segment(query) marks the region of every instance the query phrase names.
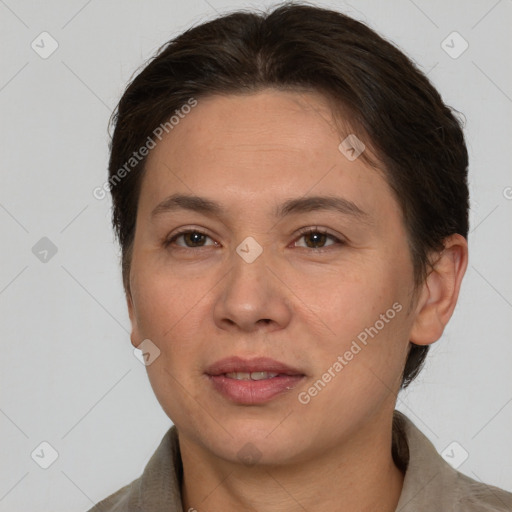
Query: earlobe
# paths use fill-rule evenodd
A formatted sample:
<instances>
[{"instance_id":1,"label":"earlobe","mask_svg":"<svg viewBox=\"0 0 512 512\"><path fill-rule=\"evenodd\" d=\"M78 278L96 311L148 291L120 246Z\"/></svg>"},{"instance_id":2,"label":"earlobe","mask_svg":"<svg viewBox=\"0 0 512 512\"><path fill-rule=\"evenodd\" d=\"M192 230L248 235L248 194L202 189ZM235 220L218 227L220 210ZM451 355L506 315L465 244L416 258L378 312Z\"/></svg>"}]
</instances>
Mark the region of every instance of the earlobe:
<instances>
[{"instance_id":1,"label":"earlobe","mask_svg":"<svg viewBox=\"0 0 512 512\"><path fill-rule=\"evenodd\" d=\"M409 338L412 343L419 345L426 345L436 342L441 336L445 327L452 315L457 301L463 276L466 270L468 261L468 254L467 241L462 235L454 234L445 239L443 250L435 256L431 271L423 283L416 309L414 321Z\"/></svg>"}]
</instances>

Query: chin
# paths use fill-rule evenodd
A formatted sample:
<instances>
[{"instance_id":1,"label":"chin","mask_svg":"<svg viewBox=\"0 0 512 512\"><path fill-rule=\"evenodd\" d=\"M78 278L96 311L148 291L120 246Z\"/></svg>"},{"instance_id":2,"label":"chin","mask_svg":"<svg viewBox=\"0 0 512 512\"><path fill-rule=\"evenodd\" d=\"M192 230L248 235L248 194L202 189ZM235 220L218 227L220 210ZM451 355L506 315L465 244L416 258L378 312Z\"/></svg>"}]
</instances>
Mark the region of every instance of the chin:
<instances>
[{"instance_id":1,"label":"chin","mask_svg":"<svg viewBox=\"0 0 512 512\"><path fill-rule=\"evenodd\" d=\"M296 462L304 455L303 450L305 446L304 439L305 433L297 432L295 428L290 431L290 425L285 426L286 420L281 424L282 419L272 421L254 420L240 420L229 422L225 425L227 432L223 431L221 436L217 435L220 429L209 429L198 434L202 437L202 444L208 448L215 456L233 463L243 464L247 466L266 465L284 465ZM299 426L295 423L295 427Z\"/></svg>"}]
</instances>

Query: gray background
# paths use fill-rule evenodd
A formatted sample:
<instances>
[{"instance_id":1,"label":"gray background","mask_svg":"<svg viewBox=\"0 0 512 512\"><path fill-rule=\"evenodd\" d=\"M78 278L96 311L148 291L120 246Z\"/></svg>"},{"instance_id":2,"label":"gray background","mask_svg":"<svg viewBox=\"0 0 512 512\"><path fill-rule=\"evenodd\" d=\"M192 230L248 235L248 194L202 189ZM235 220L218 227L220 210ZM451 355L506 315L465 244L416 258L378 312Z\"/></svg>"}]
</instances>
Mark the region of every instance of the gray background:
<instances>
[{"instance_id":1,"label":"gray background","mask_svg":"<svg viewBox=\"0 0 512 512\"><path fill-rule=\"evenodd\" d=\"M1 317L0 426L1 430L0 511L82 511L138 476L171 423L154 397L142 364L135 358L129 338L129 324L118 263L119 255L110 226L110 199L96 200L91 191L105 181L108 152L107 121L131 74L164 42L189 26L234 8L272 4L217 0L123 2L119 0L28 1L0 0L0 44L3 62L0 69L1 153L0 224L2 236L0 275L0 311ZM323 2L368 23L400 46L425 71L439 89L447 103L464 113L470 158L471 208L470 262L457 310L441 341L434 345L422 376L398 399L400 408L424 431L439 451L449 455L458 464L468 455L458 469L471 477L512 491L512 393L511 376L512 260L511 199L512 74L510 70L512 1L370 0L354 0L351 4L340 1ZM39 445L46 440L60 455L47 470L38 465L50 462L51 449ZM455 59L464 42L451 32L457 31L470 46ZM44 30L59 44L56 51L45 59L53 44ZM46 236L58 251L50 250Z\"/></svg>"}]
</instances>

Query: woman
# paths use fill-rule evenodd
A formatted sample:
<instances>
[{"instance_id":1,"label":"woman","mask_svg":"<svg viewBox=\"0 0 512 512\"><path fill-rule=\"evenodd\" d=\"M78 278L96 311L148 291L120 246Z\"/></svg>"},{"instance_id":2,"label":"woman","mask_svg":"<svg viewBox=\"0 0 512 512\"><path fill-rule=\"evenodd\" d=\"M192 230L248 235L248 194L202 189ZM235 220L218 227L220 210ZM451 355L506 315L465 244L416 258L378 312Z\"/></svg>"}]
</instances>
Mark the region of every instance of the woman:
<instances>
[{"instance_id":1,"label":"woman","mask_svg":"<svg viewBox=\"0 0 512 512\"><path fill-rule=\"evenodd\" d=\"M109 168L114 226L121 245L123 280L132 327L131 343L142 350L152 388L173 424L140 478L103 501L93 511L163 510L354 511L511 510L512 494L474 481L453 469L407 417L394 410L397 394L417 376L430 345L439 339L454 309L467 263L468 205L467 152L460 124L424 75L396 48L361 23L332 10L288 4L267 14L235 13L195 27L169 42L129 85L116 110Z\"/></svg>"}]
</instances>

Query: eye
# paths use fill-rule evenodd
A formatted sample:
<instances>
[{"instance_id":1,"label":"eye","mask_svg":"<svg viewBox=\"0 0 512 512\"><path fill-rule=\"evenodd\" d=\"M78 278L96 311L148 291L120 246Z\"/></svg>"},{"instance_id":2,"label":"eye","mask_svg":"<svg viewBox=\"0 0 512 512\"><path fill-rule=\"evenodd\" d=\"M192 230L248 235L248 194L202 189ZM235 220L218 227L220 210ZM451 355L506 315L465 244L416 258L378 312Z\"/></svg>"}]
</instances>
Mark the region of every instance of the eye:
<instances>
[{"instance_id":1,"label":"eye","mask_svg":"<svg viewBox=\"0 0 512 512\"><path fill-rule=\"evenodd\" d=\"M208 235L198 230L192 229L183 229L164 241L163 246L167 247L172 244L187 249L199 248L209 246L218 246L219 244L211 239ZM306 245L294 245L297 247L301 247L320 250L331 245L342 245L346 243L323 228L314 227L316 228L303 228L300 232L300 236L295 243L302 238L306 240ZM207 244L206 242L209 238L213 243ZM325 243L330 239L333 243L329 244ZM182 240L183 243L177 243L178 240Z\"/></svg>"},{"instance_id":2,"label":"eye","mask_svg":"<svg viewBox=\"0 0 512 512\"><path fill-rule=\"evenodd\" d=\"M326 245L325 244L326 240L331 239L335 244L328 244L327 246L332 245L343 245L345 242L322 228L314 227L316 228L305 228L300 232L301 234L297 240L303 238L306 240L306 245L301 247L317 249L323 249ZM317 247L318 244L321 247ZM309 244L307 241L309 239Z\"/></svg>"},{"instance_id":3,"label":"eye","mask_svg":"<svg viewBox=\"0 0 512 512\"><path fill-rule=\"evenodd\" d=\"M212 239L207 235L197 230L183 230L175 234L171 237L165 240L164 246L167 247L175 242L176 240L181 239L184 241L184 245L182 244L175 244L179 247L190 248L205 247L205 239ZM217 242L213 242L213 244L208 245L218 245Z\"/></svg>"}]
</instances>

